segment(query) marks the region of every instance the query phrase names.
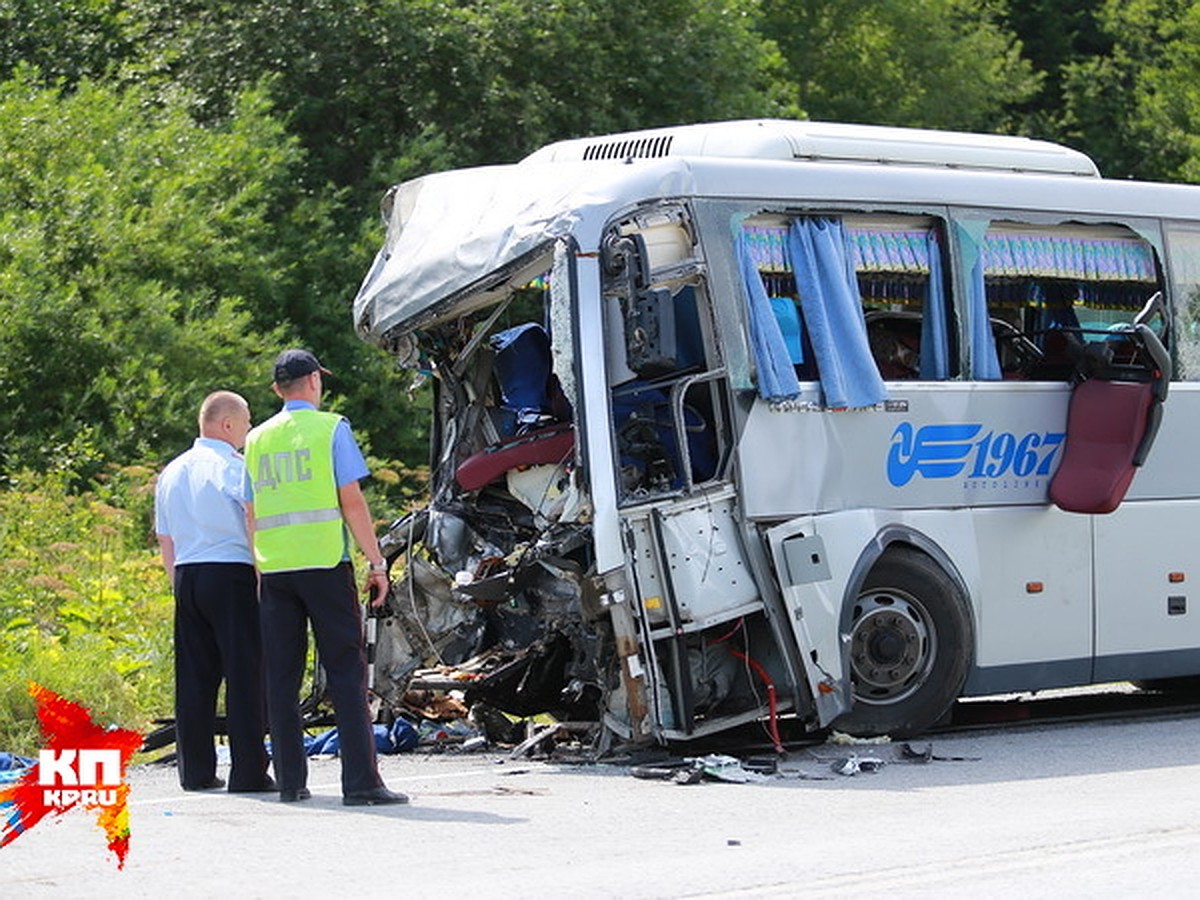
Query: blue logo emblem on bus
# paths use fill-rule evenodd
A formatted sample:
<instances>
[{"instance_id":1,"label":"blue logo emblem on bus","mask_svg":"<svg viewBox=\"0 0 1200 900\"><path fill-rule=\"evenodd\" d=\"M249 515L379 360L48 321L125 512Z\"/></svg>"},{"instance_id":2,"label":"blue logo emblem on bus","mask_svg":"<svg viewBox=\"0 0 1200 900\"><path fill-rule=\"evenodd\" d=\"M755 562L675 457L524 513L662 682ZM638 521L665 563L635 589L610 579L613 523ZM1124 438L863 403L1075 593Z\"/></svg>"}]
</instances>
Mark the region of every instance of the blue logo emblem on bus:
<instances>
[{"instance_id":1,"label":"blue logo emblem on bus","mask_svg":"<svg viewBox=\"0 0 1200 900\"><path fill-rule=\"evenodd\" d=\"M904 487L917 473L926 479L955 478L966 471L969 478L1000 478L1009 474L1020 477L1048 475L1064 437L1064 433L1032 432L1019 437L1011 432L988 432L980 436L984 426L976 423L926 425L916 429L908 422L901 422L892 434L887 463L888 480L894 487Z\"/></svg>"}]
</instances>

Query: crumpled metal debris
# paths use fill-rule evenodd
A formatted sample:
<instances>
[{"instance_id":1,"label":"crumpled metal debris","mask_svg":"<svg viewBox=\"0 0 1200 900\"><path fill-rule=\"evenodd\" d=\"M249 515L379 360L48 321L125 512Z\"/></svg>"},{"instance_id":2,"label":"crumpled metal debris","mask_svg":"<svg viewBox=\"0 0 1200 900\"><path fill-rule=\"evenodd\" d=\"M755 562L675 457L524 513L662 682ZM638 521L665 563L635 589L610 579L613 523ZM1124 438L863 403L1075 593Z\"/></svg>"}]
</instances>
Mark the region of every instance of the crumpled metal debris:
<instances>
[{"instance_id":1,"label":"crumpled metal debris","mask_svg":"<svg viewBox=\"0 0 1200 900\"><path fill-rule=\"evenodd\" d=\"M480 736L478 730L465 719L444 720L424 719L418 724L419 746L427 748L438 747L444 747L452 744L460 745L473 738Z\"/></svg>"},{"instance_id":2,"label":"crumpled metal debris","mask_svg":"<svg viewBox=\"0 0 1200 900\"><path fill-rule=\"evenodd\" d=\"M853 753L831 759L813 755L817 761L828 764L832 771L843 776L853 776L862 772L875 773L890 763L903 763L924 764L934 761L978 761L980 757L952 756L934 755L932 743L920 745L909 743L901 743L893 749L891 758Z\"/></svg>"},{"instance_id":3,"label":"crumpled metal debris","mask_svg":"<svg viewBox=\"0 0 1200 900\"><path fill-rule=\"evenodd\" d=\"M699 768L705 776L722 781L734 783L763 782L768 780L766 776L760 772L746 768L741 761L734 757L721 754L712 754L702 757L689 759L694 768Z\"/></svg>"},{"instance_id":4,"label":"crumpled metal debris","mask_svg":"<svg viewBox=\"0 0 1200 900\"><path fill-rule=\"evenodd\" d=\"M830 775L807 772L793 767L784 768L779 765L779 758L768 756L749 757L743 761L720 753L701 757L674 758L633 766L629 774L641 779L666 780L681 784L695 784L707 780L717 780L738 783L759 783L775 779L830 780ZM978 761L979 757L934 755L932 744L903 743L875 754L853 752L835 757L822 756L810 750L807 754L825 770L846 777L865 773L876 774L890 764L907 763L924 764L933 761Z\"/></svg>"},{"instance_id":5,"label":"crumpled metal debris","mask_svg":"<svg viewBox=\"0 0 1200 900\"><path fill-rule=\"evenodd\" d=\"M452 693L441 693L425 690L409 690L403 697L402 708L424 719L439 721L448 721L464 719L469 715L469 708L460 697Z\"/></svg>"},{"instance_id":6,"label":"crumpled metal debris","mask_svg":"<svg viewBox=\"0 0 1200 900\"><path fill-rule=\"evenodd\" d=\"M837 774L848 776L854 776L861 772L874 773L879 772L888 762L878 757L861 757L854 754L838 759L831 762L830 769Z\"/></svg>"},{"instance_id":7,"label":"crumpled metal debris","mask_svg":"<svg viewBox=\"0 0 1200 900\"><path fill-rule=\"evenodd\" d=\"M901 759L908 762L919 763L925 763L931 761L980 761L981 757L959 756L943 756L934 754L932 744L928 744L923 747L917 747L909 743L900 744Z\"/></svg>"},{"instance_id":8,"label":"crumpled metal debris","mask_svg":"<svg viewBox=\"0 0 1200 900\"><path fill-rule=\"evenodd\" d=\"M761 783L769 780L768 775L734 757L721 754L710 754L702 757L691 757L665 763L631 767L631 774L635 777L645 779L668 780L678 784L696 784L708 779L734 783Z\"/></svg>"}]
</instances>

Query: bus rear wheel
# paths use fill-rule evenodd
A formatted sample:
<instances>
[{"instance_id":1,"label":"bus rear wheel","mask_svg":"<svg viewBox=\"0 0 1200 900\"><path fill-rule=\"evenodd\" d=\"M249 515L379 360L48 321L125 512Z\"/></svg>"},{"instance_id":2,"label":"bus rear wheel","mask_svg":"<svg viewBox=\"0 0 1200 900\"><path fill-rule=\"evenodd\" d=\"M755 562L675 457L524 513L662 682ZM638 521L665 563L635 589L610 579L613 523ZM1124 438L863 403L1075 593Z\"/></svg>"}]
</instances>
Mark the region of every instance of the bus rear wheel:
<instances>
[{"instance_id":1,"label":"bus rear wheel","mask_svg":"<svg viewBox=\"0 0 1200 900\"><path fill-rule=\"evenodd\" d=\"M963 688L971 662L972 632L964 596L958 586L929 556L908 547L888 550L869 572L851 610L850 669L854 700L852 710L835 721L834 729L858 736L890 735L898 739L922 733L945 715Z\"/></svg>"}]
</instances>

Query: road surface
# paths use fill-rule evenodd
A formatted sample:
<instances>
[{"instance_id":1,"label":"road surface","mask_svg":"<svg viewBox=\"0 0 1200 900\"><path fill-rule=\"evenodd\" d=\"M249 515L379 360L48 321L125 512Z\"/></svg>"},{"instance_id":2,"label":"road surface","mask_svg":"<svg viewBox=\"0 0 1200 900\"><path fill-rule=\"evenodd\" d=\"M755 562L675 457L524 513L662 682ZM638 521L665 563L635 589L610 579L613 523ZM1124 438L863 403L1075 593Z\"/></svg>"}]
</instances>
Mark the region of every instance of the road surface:
<instances>
[{"instance_id":1,"label":"road surface","mask_svg":"<svg viewBox=\"0 0 1200 900\"><path fill-rule=\"evenodd\" d=\"M501 753L382 756L380 765L388 785L413 797L407 807L345 808L340 805L337 760L313 760L308 803L280 804L273 795L183 794L169 765L131 769L131 845L126 866L119 871L93 818L80 810L40 824L0 851L0 896L184 897L622 897L1074 897L1181 896L1194 894L1200 869L1200 721L1195 716L1089 724L1015 726L937 737L931 741L936 756L974 757L973 761L892 762L896 747L825 745L791 752L782 764L786 776L744 785L709 781L691 785L638 780L622 765L569 766L510 759ZM834 776L829 760L852 753L889 760L878 772Z\"/></svg>"}]
</instances>

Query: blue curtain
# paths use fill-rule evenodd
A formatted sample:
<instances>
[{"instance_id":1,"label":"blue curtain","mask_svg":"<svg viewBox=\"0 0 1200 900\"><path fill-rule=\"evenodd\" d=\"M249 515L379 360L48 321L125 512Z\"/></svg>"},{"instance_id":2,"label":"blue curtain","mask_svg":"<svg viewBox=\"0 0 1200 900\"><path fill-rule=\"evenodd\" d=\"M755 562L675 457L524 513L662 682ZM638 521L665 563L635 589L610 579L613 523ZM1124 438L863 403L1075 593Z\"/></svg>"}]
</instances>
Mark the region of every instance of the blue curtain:
<instances>
[{"instance_id":1,"label":"blue curtain","mask_svg":"<svg viewBox=\"0 0 1200 900\"><path fill-rule=\"evenodd\" d=\"M945 289L942 273L940 251L937 230L930 230L926 237L929 265L929 281L923 310L920 364L920 378L927 380L944 380L949 377L949 352Z\"/></svg>"},{"instance_id":2,"label":"blue curtain","mask_svg":"<svg viewBox=\"0 0 1200 900\"><path fill-rule=\"evenodd\" d=\"M886 390L870 350L851 250L839 220L810 218L795 220L789 230L789 247L805 324L819 370L825 405L834 408L871 406L886 399Z\"/></svg>"},{"instance_id":3,"label":"blue curtain","mask_svg":"<svg viewBox=\"0 0 1200 900\"><path fill-rule=\"evenodd\" d=\"M745 288L750 329L750 338L758 375L758 390L761 397L773 403L795 399L799 396L800 388L789 350L771 302L766 293L762 278L754 261L744 234L738 234L737 253ZM797 319L797 346L799 346L799 324Z\"/></svg>"},{"instance_id":4,"label":"blue curtain","mask_svg":"<svg viewBox=\"0 0 1200 900\"><path fill-rule=\"evenodd\" d=\"M1000 380L1002 375L987 307L982 255L978 255L971 271L971 279L969 303L970 339L973 377L978 380Z\"/></svg>"}]
</instances>

